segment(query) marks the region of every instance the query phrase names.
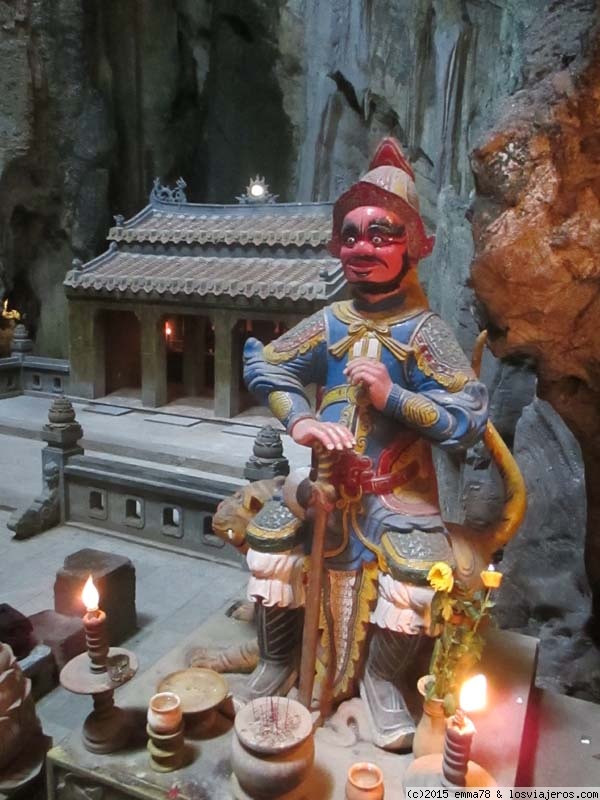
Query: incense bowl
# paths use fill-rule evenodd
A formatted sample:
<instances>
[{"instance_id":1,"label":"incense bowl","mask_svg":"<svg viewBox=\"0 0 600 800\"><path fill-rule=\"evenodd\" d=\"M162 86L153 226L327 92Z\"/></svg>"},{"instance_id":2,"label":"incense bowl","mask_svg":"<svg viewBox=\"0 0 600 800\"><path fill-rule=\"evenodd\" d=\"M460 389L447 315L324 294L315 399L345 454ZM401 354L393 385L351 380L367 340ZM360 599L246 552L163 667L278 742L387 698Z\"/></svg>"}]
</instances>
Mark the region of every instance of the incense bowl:
<instances>
[{"instance_id":1,"label":"incense bowl","mask_svg":"<svg viewBox=\"0 0 600 800\"><path fill-rule=\"evenodd\" d=\"M314 760L314 746L311 717L308 711L296 701L278 697L256 699L243 707L236 716L232 744L232 767L234 775L234 793L236 797L260 800L285 796L299 788L308 775Z\"/></svg>"}]
</instances>

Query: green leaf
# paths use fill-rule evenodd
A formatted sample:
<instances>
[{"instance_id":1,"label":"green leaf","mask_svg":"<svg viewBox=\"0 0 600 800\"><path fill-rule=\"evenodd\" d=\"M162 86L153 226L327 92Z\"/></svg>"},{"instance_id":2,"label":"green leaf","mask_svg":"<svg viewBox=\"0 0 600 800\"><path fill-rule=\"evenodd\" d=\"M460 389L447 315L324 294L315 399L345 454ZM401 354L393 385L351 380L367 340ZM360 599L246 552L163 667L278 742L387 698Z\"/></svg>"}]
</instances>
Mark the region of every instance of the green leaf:
<instances>
[{"instance_id":1,"label":"green leaf","mask_svg":"<svg viewBox=\"0 0 600 800\"><path fill-rule=\"evenodd\" d=\"M451 716L455 713L456 709L456 703L455 698L453 694L449 692L444 696L443 705L444 712L447 717Z\"/></svg>"},{"instance_id":2,"label":"green leaf","mask_svg":"<svg viewBox=\"0 0 600 800\"><path fill-rule=\"evenodd\" d=\"M440 620L442 604L443 598L440 592L436 592L433 597L431 604L431 616L433 621L439 622Z\"/></svg>"}]
</instances>

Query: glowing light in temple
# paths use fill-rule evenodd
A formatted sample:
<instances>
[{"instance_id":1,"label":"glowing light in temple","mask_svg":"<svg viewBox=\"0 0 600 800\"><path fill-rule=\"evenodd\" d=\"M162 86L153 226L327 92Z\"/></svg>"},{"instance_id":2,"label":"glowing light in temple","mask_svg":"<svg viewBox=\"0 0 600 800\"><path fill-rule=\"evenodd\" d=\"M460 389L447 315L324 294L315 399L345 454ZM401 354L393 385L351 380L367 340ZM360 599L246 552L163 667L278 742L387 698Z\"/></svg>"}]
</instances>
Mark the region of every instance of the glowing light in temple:
<instances>
[{"instance_id":1,"label":"glowing light in temple","mask_svg":"<svg viewBox=\"0 0 600 800\"><path fill-rule=\"evenodd\" d=\"M2 310L2 317L6 319L11 319L17 321L21 320L21 314L16 310L8 310L8 299L5 299L3 303Z\"/></svg>"},{"instance_id":2,"label":"glowing light in temple","mask_svg":"<svg viewBox=\"0 0 600 800\"><path fill-rule=\"evenodd\" d=\"M265 193L265 186L260 183L253 183L250 187L250 193L253 197L257 198L262 197Z\"/></svg>"}]
</instances>

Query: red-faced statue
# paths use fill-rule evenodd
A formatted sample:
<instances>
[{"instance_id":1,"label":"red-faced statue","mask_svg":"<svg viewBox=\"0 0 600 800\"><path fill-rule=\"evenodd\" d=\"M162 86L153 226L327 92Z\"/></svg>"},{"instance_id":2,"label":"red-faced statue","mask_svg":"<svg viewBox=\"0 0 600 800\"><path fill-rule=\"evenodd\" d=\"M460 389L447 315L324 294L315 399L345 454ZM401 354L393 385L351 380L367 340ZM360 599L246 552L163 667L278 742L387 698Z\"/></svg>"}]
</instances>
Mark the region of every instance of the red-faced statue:
<instances>
[{"instance_id":1,"label":"red-faced statue","mask_svg":"<svg viewBox=\"0 0 600 800\"><path fill-rule=\"evenodd\" d=\"M342 225L340 255L346 279L353 287L366 294L379 294L393 291L398 288L410 265L408 257L408 240L406 228L399 214L394 211L377 206L361 206L349 212L345 217Z\"/></svg>"}]
</instances>

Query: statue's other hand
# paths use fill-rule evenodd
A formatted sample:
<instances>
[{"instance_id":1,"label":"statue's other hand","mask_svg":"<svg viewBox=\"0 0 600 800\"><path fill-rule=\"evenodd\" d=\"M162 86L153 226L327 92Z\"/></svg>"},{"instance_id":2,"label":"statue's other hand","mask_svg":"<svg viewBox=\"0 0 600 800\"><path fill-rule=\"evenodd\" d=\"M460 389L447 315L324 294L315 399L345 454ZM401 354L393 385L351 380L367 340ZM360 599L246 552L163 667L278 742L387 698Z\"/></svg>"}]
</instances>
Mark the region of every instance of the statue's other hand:
<instances>
[{"instance_id":1,"label":"statue's other hand","mask_svg":"<svg viewBox=\"0 0 600 800\"><path fill-rule=\"evenodd\" d=\"M388 369L383 363L367 357L359 357L348 362L344 371L350 384L357 385L362 385L367 393L371 403L379 412L384 409L393 385Z\"/></svg>"},{"instance_id":2,"label":"statue's other hand","mask_svg":"<svg viewBox=\"0 0 600 800\"><path fill-rule=\"evenodd\" d=\"M292 439L299 444L312 447L318 444L328 450L348 450L353 448L356 442L354 436L346 426L337 423L323 422L310 418L303 418L294 424L290 432Z\"/></svg>"}]
</instances>

